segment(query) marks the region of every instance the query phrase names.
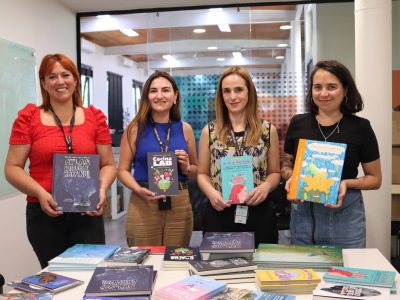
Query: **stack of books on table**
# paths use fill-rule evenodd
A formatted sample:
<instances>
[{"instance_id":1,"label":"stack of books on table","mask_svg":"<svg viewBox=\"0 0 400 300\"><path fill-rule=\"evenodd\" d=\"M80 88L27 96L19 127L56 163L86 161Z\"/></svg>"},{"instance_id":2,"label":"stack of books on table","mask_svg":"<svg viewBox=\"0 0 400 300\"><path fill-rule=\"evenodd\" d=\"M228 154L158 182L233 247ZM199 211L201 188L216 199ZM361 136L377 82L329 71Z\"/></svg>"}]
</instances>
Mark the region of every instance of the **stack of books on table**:
<instances>
[{"instance_id":1,"label":"stack of books on table","mask_svg":"<svg viewBox=\"0 0 400 300\"><path fill-rule=\"evenodd\" d=\"M126 247L122 247L112 254L109 258L105 259L104 264L106 266L133 266L137 265L142 264L148 256L151 250L147 249L141 249Z\"/></svg>"},{"instance_id":2,"label":"stack of books on table","mask_svg":"<svg viewBox=\"0 0 400 300\"><path fill-rule=\"evenodd\" d=\"M106 259L112 255L120 247L115 245L91 244L76 244L48 262L48 267L50 271L64 271L93 270Z\"/></svg>"},{"instance_id":3,"label":"stack of books on table","mask_svg":"<svg viewBox=\"0 0 400 300\"><path fill-rule=\"evenodd\" d=\"M51 293L38 293L30 292L28 293L14 293L0 294L0 300L49 300L53 299L53 294Z\"/></svg>"},{"instance_id":4,"label":"stack of books on table","mask_svg":"<svg viewBox=\"0 0 400 300\"><path fill-rule=\"evenodd\" d=\"M167 246L166 248L162 265L164 270L187 270L189 266L189 262L195 262L201 260L200 254L198 249L193 247L185 247Z\"/></svg>"},{"instance_id":5,"label":"stack of books on table","mask_svg":"<svg viewBox=\"0 0 400 300\"><path fill-rule=\"evenodd\" d=\"M234 288L228 287L223 291L210 299L213 300L294 300L295 298L294 296L281 294L269 293L262 292L258 291L239 288Z\"/></svg>"},{"instance_id":6,"label":"stack of books on table","mask_svg":"<svg viewBox=\"0 0 400 300\"><path fill-rule=\"evenodd\" d=\"M344 298L348 296L357 297L359 298L348 298L351 299L388 299L380 297L389 297L390 294L397 294L395 277L397 272L380 270L344 267L331 267L323 276L324 283L323 281L314 292L314 299L329 299ZM364 297L368 296L371 298L360 298L363 293Z\"/></svg>"},{"instance_id":7,"label":"stack of books on table","mask_svg":"<svg viewBox=\"0 0 400 300\"><path fill-rule=\"evenodd\" d=\"M196 275L192 275L181 280L158 289L154 293L155 299L162 300L198 300L209 299L223 291L226 287L226 283Z\"/></svg>"},{"instance_id":8,"label":"stack of books on table","mask_svg":"<svg viewBox=\"0 0 400 300\"><path fill-rule=\"evenodd\" d=\"M325 272L330 266L343 266L343 259L342 250L340 247L332 246L308 245L296 245L274 244L259 244L259 245L254 255L253 261L258 264L258 269L303 269L310 268L316 271Z\"/></svg>"},{"instance_id":9,"label":"stack of books on table","mask_svg":"<svg viewBox=\"0 0 400 300\"><path fill-rule=\"evenodd\" d=\"M189 272L192 276L193 274L200 275L207 278L214 279L222 281L226 283L238 283L255 282L255 270L257 269L257 265L252 261L245 258L238 258L231 258L215 260L201 261L193 262L189 262Z\"/></svg>"},{"instance_id":10,"label":"stack of books on table","mask_svg":"<svg viewBox=\"0 0 400 300\"><path fill-rule=\"evenodd\" d=\"M113 297L128 296L144 297L145 299L151 295L156 274L152 266L142 265L144 266L124 266L102 267L97 267L94 272L89 282L85 292L86 299L90 299L87 297L102 297L109 296Z\"/></svg>"},{"instance_id":11,"label":"stack of books on table","mask_svg":"<svg viewBox=\"0 0 400 300\"><path fill-rule=\"evenodd\" d=\"M276 269L272 270L256 270L256 280L257 284L261 291L275 292L278 293L284 292L292 294L296 294L305 293L310 294L316 287L321 281L319 277L313 269Z\"/></svg>"},{"instance_id":12,"label":"stack of books on table","mask_svg":"<svg viewBox=\"0 0 400 300\"><path fill-rule=\"evenodd\" d=\"M206 232L204 235L199 248L200 253L203 260L211 260L229 258L238 257L242 257L252 259L255 245L254 240L254 232Z\"/></svg>"}]
</instances>

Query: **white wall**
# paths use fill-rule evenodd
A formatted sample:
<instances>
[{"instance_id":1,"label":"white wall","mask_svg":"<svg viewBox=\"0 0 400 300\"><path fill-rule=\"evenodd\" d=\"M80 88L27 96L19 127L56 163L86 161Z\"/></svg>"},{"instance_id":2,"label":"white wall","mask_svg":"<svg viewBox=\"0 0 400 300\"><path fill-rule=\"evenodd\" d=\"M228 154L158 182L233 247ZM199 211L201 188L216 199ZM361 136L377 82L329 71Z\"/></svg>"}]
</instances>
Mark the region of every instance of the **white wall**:
<instances>
[{"instance_id":1,"label":"white wall","mask_svg":"<svg viewBox=\"0 0 400 300\"><path fill-rule=\"evenodd\" d=\"M392 48L393 59L392 61L393 65L393 69L399 70L400 68L400 1L393 1L392 4L392 36L393 45Z\"/></svg>"},{"instance_id":2,"label":"white wall","mask_svg":"<svg viewBox=\"0 0 400 300\"><path fill-rule=\"evenodd\" d=\"M133 117L133 110L132 81L133 79L144 83L147 78L145 70L137 68L135 62L133 66L128 68L119 64L119 57L115 55L104 55L104 48L101 47L87 41L86 42L95 46L95 52L93 53L82 52L81 58L81 62L86 65L93 67L93 104L104 112L108 116L108 100L106 81L107 83L107 71L122 75L123 99L123 103L124 111L127 107L131 115L131 120Z\"/></svg>"},{"instance_id":3,"label":"white wall","mask_svg":"<svg viewBox=\"0 0 400 300\"><path fill-rule=\"evenodd\" d=\"M74 59L76 58L76 52L75 13L52 0L1 0L0 19L0 38L8 40L34 48L36 52L37 65L45 54L60 52ZM24 195L9 198L0 201L0 270L7 282L38 271L40 266L26 236L25 221L25 199ZM1 143L8 143L8 140L2 140ZM0 166L0 171L3 171L4 166Z\"/></svg>"}]
</instances>

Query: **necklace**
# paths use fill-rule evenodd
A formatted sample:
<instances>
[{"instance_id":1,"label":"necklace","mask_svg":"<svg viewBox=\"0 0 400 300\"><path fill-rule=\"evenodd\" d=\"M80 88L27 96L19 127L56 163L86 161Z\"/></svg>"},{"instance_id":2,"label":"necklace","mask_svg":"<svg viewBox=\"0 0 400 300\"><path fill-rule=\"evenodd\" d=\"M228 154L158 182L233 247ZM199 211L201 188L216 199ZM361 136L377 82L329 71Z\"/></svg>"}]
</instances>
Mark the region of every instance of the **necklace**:
<instances>
[{"instance_id":1,"label":"necklace","mask_svg":"<svg viewBox=\"0 0 400 300\"><path fill-rule=\"evenodd\" d=\"M320 122L317 122L319 130L325 141L326 142L329 137L337 130L338 135L340 133L339 129L340 119L339 121L333 130L326 136L323 132L319 123Z\"/></svg>"}]
</instances>

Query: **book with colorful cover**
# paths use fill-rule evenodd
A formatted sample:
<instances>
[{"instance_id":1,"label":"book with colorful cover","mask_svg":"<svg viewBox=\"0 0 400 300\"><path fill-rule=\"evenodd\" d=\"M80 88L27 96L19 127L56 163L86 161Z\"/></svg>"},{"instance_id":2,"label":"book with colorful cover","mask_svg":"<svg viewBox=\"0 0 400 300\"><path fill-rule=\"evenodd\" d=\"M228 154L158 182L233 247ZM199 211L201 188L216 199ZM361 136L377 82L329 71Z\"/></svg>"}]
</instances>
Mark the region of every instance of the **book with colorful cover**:
<instances>
[{"instance_id":1,"label":"book with colorful cover","mask_svg":"<svg viewBox=\"0 0 400 300\"><path fill-rule=\"evenodd\" d=\"M116 245L102 244L77 244L72 246L56 257L49 261L49 266L54 265L60 264L85 265L95 265L100 263L113 254L120 247Z\"/></svg>"},{"instance_id":2,"label":"book with colorful cover","mask_svg":"<svg viewBox=\"0 0 400 300\"><path fill-rule=\"evenodd\" d=\"M55 293L58 292L75 287L76 286L83 284L83 281L65 276L57 274L50 272L41 272L41 273L26 277L24 277L21 281L27 284L35 286L45 290L51 291Z\"/></svg>"},{"instance_id":3,"label":"book with colorful cover","mask_svg":"<svg viewBox=\"0 0 400 300\"><path fill-rule=\"evenodd\" d=\"M149 190L153 192L157 195L173 196L179 194L179 186L178 167L176 154L173 152L147 152L148 172L148 178Z\"/></svg>"},{"instance_id":4,"label":"book with colorful cover","mask_svg":"<svg viewBox=\"0 0 400 300\"><path fill-rule=\"evenodd\" d=\"M55 153L53 159L52 194L59 210L66 212L77 212L96 211L99 200L99 155L95 154L65 154Z\"/></svg>"},{"instance_id":5,"label":"book with colorful cover","mask_svg":"<svg viewBox=\"0 0 400 300\"><path fill-rule=\"evenodd\" d=\"M200 252L215 252L213 253L222 252L254 252L255 243L254 240L254 232L205 232L203 238L199 247Z\"/></svg>"},{"instance_id":6,"label":"book with colorful cover","mask_svg":"<svg viewBox=\"0 0 400 300\"><path fill-rule=\"evenodd\" d=\"M22 280L16 280L8 283L6 284L16 290L25 292L30 293L38 293L42 294L55 293L44 289L31 285L21 281Z\"/></svg>"},{"instance_id":7,"label":"book with colorful cover","mask_svg":"<svg viewBox=\"0 0 400 300\"><path fill-rule=\"evenodd\" d=\"M256 278L260 285L277 284L282 284L305 283L318 283L322 280L313 269L272 269L268 270L256 270Z\"/></svg>"},{"instance_id":8,"label":"book with colorful cover","mask_svg":"<svg viewBox=\"0 0 400 300\"><path fill-rule=\"evenodd\" d=\"M237 288L227 287L225 290L210 299L213 300L262 300L266 299L266 293L258 291L245 289L241 288Z\"/></svg>"},{"instance_id":9,"label":"book with colorful cover","mask_svg":"<svg viewBox=\"0 0 400 300\"><path fill-rule=\"evenodd\" d=\"M47 293L36 293L31 292L27 293L16 293L0 294L0 300L49 300L53 299L53 294L49 292Z\"/></svg>"},{"instance_id":10,"label":"book with colorful cover","mask_svg":"<svg viewBox=\"0 0 400 300\"><path fill-rule=\"evenodd\" d=\"M189 262L189 269L193 271L195 274L202 275L207 275L216 274L237 272L246 271L253 271L257 269L257 265L252 261L244 258L239 257L237 258L233 258L217 260L203 261L199 261ZM253 278L256 276L253 274Z\"/></svg>"},{"instance_id":11,"label":"book with colorful cover","mask_svg":"<svg viewBox=\"0 0 400 300\"><path fill-rule=\"evenodd\" d=\"M356 268L344 267L331 267L323 276L324 282L336 283L353 284L369 286L386 287L391 287L395 284L396 272L392 271L377 270L371 269Z\"/></svg>"},{"instance_id":12,"label":"book with colorful cover","mask_svg":"<svg viewBox=\"0 0 400 300\"><path fill-rule=\"evenodd\" d=\"M127 247L121 247L108 258L104 260L104 262L106 266L122 265L137 265L143 263L143 262L148 256L151 250L147 249L139 249Z\"/></svg>"},{"instance_id":13,"label":"book with colorful cover","mask_svg":"<svg viewBox=\"0 0 400 300\"><path fill-rule=\"evenodd\" d=\"M220 280L234 279L251 278L253 283L255 280L255 271L253 270L250 271L244 271L236 272L224 273L216 274L202 275L200 276L204 276L208 278ZM188 270L190 275L196 275L196 274L193 270L189 269Z\"/></svg>"},{"instance_id":14,"label":"book with colorful cover","mask_svg":"<svg viewBox=\"0 0 400 300\"><path fill-rule=\"evenodd\" d=\"M268 244L259 244L254 255L253 259L258 265L258 269L280 269L303 268L311 268L317 271L324 271L333 266L343 266L343 259L342 248L337 246L305 245Z\"/></svg>"},{"instance_id":15,"label":"book with colorful cover","mask_svg":"<svg viewBox=\"0 0 400 300\"><path fill-rule=\"evenodd\" d=\"M154 295L159 298L166 300L193 300L208 299L220 292L226 288L226 283L196 275L192 275L194 276L187 277L177 282L168 285L158 289L154 293Z\"/></svg>"},{"instance_id":16,"label":"book with colorful cover","mask_svg":"<svg viewBox=\"0 0 400 300\"><path fill-rule=\"evenodd\" d=\"M299 199L324 204L336 205L343 167L347 144L300 139L299 142L289 191L288 195L288 199Z\"/></svg>"},{"instance_id":17,"label":"book with colorful cover","mask_svg":"<svg viewBox=\"0 0 400 300\"><path fill-rule=\"evenodd\" d=\"M367 286L339 284L322 282L321 282L313 292L313 300L330 300L344 299L377 300L386 300L390 299L390 289L388 288Z\"/></svg>"},{"instance_id":18,"label":"book with colorful cover","mask_svg":"<svg viewBox=\"0 0 400 300\"><path fill-rule=\"evenodd\" d=\"M97 267L94 272L89 282L85 292L85 296L128 296L141 295L145 296L151 294L153 285L153 266L125 266L103 267Z\"/></svg>"},{"instance_id":19,"label":"book with colorful cover","mask_svg":"<svg viewBox=\"0 0 400 300\"><path fill-rule=\"evenodd\" d=\"M198 248L192 247L182 247L170 246L166 246L165 254L164 255L163 264L164 266L175 265L181 265L183 264L187 266L188 262L194 261L198 261L201 259L200 254Z\"/></svg>"},{"instance_id":20,"label":"book with colorful cover","mask_svg":"<svg viewBox=\"0 0 400 300\"><path fill-rule=\"evenodd\" d=\"M221 157L221 169L222 191L222 196L225 201L231 201L232 204L242 204L249 198L249 194L254 188L253 173L252 156L234 156L230 157Z\"/></svg>"}]
</instances>

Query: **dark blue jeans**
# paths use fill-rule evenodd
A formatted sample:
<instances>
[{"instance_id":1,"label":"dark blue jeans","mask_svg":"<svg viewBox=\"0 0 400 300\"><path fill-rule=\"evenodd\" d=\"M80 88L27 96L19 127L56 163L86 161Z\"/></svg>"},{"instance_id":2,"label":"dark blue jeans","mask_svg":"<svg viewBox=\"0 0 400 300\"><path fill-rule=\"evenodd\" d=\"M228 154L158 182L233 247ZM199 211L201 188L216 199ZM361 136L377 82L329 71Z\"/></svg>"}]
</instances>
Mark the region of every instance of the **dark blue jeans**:
<instances>
[{"instance_id":1,"label":"dark blue jeans","mask_svg":"<svg viewBox=\"0 0 400 300\"><path fill-rule=\"evenodd\" d=\"M42 211L39 203L32 203L28 202L26 209L26 222L28 239L34 250L42 268L47 267L48 261L62 253L68 248L78 243L85 244L105 244L105 235L103 217L93 217L76 213L65 213L58 217L50 217Z\"/></svg>"}]
</instances>

